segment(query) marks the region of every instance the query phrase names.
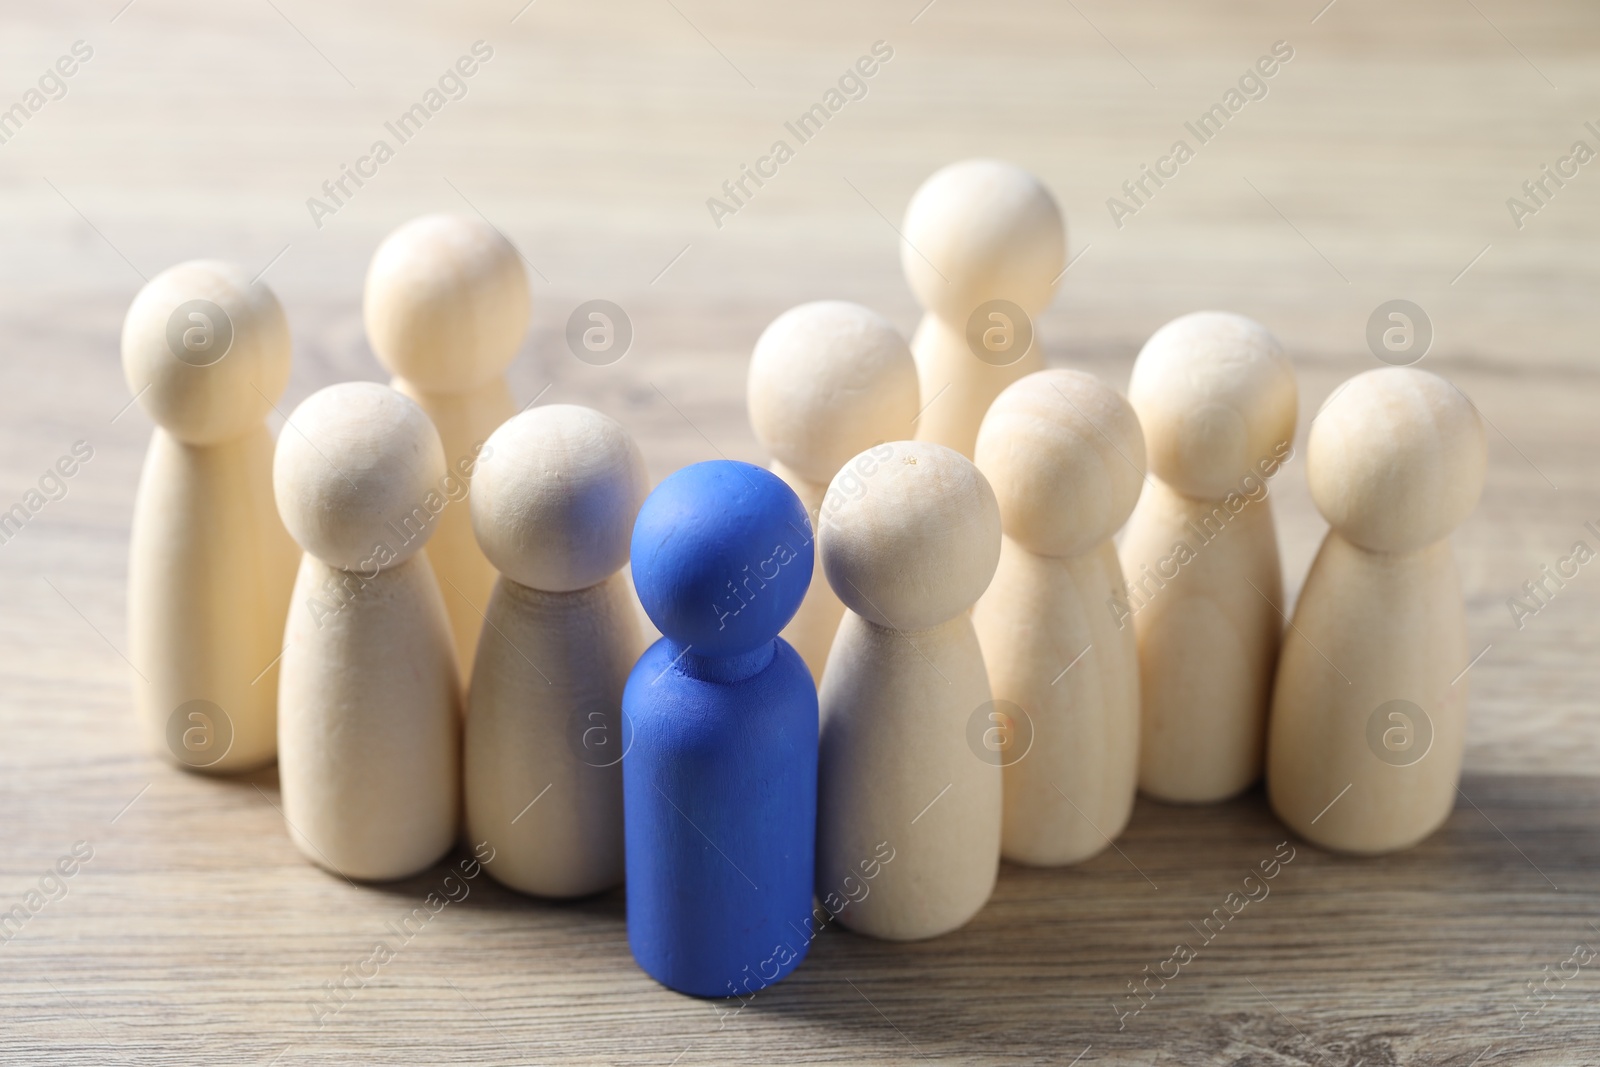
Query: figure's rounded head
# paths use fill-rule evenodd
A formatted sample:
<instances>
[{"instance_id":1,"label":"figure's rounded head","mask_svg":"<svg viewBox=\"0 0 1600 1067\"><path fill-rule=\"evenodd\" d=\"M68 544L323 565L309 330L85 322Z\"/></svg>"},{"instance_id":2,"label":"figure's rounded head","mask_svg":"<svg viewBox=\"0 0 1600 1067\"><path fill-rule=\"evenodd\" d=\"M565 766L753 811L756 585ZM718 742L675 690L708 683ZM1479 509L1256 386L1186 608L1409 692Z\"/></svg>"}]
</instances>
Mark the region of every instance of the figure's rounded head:
<instances>
[{"instance_id":1,"label":"figure's rounded head","mask_svg":"<svg viewBox=\"0 0 1600 1067\"><path fill-rule=\"evenodd\" d=\"M977 158L948 165L927 178L912 197L904 219L901 263L911 288L924 308L960 328L982 303L1000 298L1014 303L1030 315L1040 314L1053 299L1055 282L1065 265L1066 235L1064 220L1052 194L1035 176L1010 163Z\"/></svg>"},{"instance_id":2,"label":"figure's rounded head","mask_svg":"<svg viewBox=\"0 0 1600 1067\"><path fill-rule=\"evenodd\" d=\"M1373 369L1351 379L1333 395L1311 425L1307 451L1307 477L1314 502L1335 531L1350 542L1373 551L1398 552L1415 550L1444 538L1473 511L1483 487L1487 458L1485 433L1478 410L1454 385L1436 375L1409 366Z\"/></svg>"},{"instance_id":3,"label":"figure's rounded head","mask_svg":"<svg viewBox=\"0 0 1600 1067\"><path fill-rule=\"evenodd\" d=\"M347 382L326 387L307 398L290 415L277 443L273 471L275 500L286 529L306 552L335 567L366 572L405 561L423 547L448 499L440 488L447 470L441 439L427 415L413 402L388 386L369 382Z\"/></svg>"},{"instance_id":4,"label":"figure's rounded head","mask_svg":"<svg viewBox=\"0 0 1600 1067\"><path fill-rule=\"evenodd\" d=\"M568 592L591 587L611 576L627 562L633 525L650 486L642 451L619 422L591 408L573 405L549 405L530 409L503 423L489 438L473 473L470 500L473 529L486 558L506 577L522 585L551 592Z\"/></svg>"},{"instance_id":5,"label":"figure's rounded head","mask_svg":"<svg viewBox=\"0 0 1600 1067\"><path fill-rule=\"evenodd\" d=\"M639 512L631 539L631 563L635 587L648 616L665 636L703 656L732 656L752 652L776 637L797 611L809 586L815 558L810 523L801 501L783 481L770 472L747 463L721 460L698 463L671 474L650 493Z\"/></svg>"},{"instance_id":6,"label":"figure's rounded head","mask_svg":"<svg viewBox=\"0 0 1600 1067\"><path fill-rule=\"evenodd\" d=\"M206 445L233 439L261 425L289 381L292 342L284 313L272 292L238 265L219 261L190 261L170 268L149 281L134 298L124 322L120 347L125 378L143 408L159 425L184 443Z\"/></svg>"},{"instance_id":7,"label":"figure's rounded head","mask_svg":"<svg viewBox=\"0 0 1600 1067\"><path fill-rule=\"evenodd\" d=\"M1053 368L1028 375L1005 389L990 407L977 438L975 461L995 492L1005 533L1032 553L1057 557L1079 555L1111 537L1129 517L1142 489L1145 463L1144 436L1132 407L1121 395L1088 373Z\"/></svg>"},{"instance_id":8,"label":"figure's rounded head","mask_svg":"<svg viewBox=\"0 0 1600 1067\"><path fill-rule=\"evenodd\" d=\"M993 490L975 465L955 450L929 442L902 441L874 447L849 462L830 485L819 519L820 550L827 579L843 604L870 621L896 630L915 631L938 625L966 611L986 590L998 564L1001 542L1000 513Z\"/></svg>"},{"instance_id":9,"label":"figure's rounded head","mask_svg":"<svg viewBox=\"0 0 1600 1067\"><path fill-rule=\"evenodd\" d=\"M378 359L386 369L427 392L454 393L482 387L504 372L514 358L529 324L531 304L526 275L518 253L496 229L480 219L438 213L414 219L389 234L375 252L366 276L363 306L367 335Z\"/></svg>"},{"instance_id":10,"label":"figure's rounded head","mask_svg":"<svg viewBox=\"0 0 1600 1067\"><path fill-rule=\"evenodd\" d=\"M781 464L813 483L825 485L847 460L875 443L908 434L919 410L919 386L915 363L905 340L883 316L861 305L843 301L820 301L794 307L773 320L756 343L750 366L747 391L750 420L757 436Z\"/></svg>"},{"instance_id":11,"label":"figure's rounded head","mask_svg":"<svg viewBox=\"0 0 1600 1067\"><path fill-rule=\"evenodd\" d=\"M1220 499L1237 488L1241 480L1293 443L1297 416L1298 394L1292 365L1275 338L1262 325L1235 313L1209 311L1187 314L1162 326L1146 343L1135 361L1128 396L1143 428L1150 471L1179 493L1195 499Z\"/></svg>"}]
</instances>

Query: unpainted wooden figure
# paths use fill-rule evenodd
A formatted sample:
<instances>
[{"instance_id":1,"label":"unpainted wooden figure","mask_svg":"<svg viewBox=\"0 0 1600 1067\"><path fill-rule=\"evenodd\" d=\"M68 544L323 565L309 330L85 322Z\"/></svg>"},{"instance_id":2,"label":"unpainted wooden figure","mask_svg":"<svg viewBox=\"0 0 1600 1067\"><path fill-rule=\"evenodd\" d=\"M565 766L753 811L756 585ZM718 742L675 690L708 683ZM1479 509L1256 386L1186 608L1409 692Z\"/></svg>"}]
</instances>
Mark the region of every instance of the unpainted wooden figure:
<instances>
[{"instance_id":1,"label":"unpainted wooden figure","mask_svg":"<svg viewBox=\"0 0 1600 1067\"><path fill-rule=\"evenodd\" d=\"M650 487L642 452L624 428L612 418L586 407L559 404L535 407L514 417L492 433L474 477L470 508L479 545L501 574L489 602L468 695L464 758L465 803L469 840L491 844L496 860L485 868L499 881L523 892L550 897L579 897L618 885L624 880L622 760L629 733L621 718L622 693L630 671L643 648L634 595L624 574L635 517Z\"/></svg>"},{"instance_id":2,"label":"unpainted wooden figure","mask_svg":"<svg viewBox=\"0 0 1600 1067\"><path fill-rule=\"evenodd\" d=\"M287 529L304 550L287 621L279 693L279 775L284 814L292 838L308 859L352 879L391 880L413 875L435 863L453 844L459 830L461 691L445 606L423 548L445 506L446 463L438 434L422 409L392 388L372 382L347 382L316 391L292 412L278 442L273 471L275 498Z\"/></svg>"},{"instance_id":3,"label":"unpainted wooden figure","mask_svg":"<svg viewBox=\"0 0 1600 1067\"><path fill-rule=\"evenodd\" d=\"M521 256L495 228L478 218L441 214L414 218L388 235L373 255L366 277L363 308L368 339L380 363L394 376L390 384L422 407L439 432L446 459L448 506L427 549L445 601L463 681L470 677L486 604L497 575L474 540L468 498L476 460L488 436L517 410L504 376L529 326L531 302Z\"/></svg>"},{"instance_id":4,"label":"unpainted wooden figure","mask_svg":"<svg viewBox=\"0 0 1600 1067\"><path fill-rule=\"evenodd\" d=\"M1331 526L1301 592L1278 668L1272 709L1267 786L1273 809L1292 829L1317 845L1348 852L1375 853L1411 847L1439 827L1454 808L1465 738L1469 653L1461 584L1448 536L1474 509L1484 484L1487 456L1484 428L1476 406L1452 384L1436 375L1407 366L1369 370L1344 384L1312 423L1307 448L1307 474L1313 500Z\"/></svg>"},{"instance_id":5,"label":"unpainted wooden figure","mask_svg":"<svg viewBox=\"0 0 1600 1067\"><path fill-rule=\"evenodd\" d=\"M921 412L914 437L947 446L971 459L980 423L993 400L1009 384L1046 366L1033 321L1049 306L1065 267L1066 227L1055 198L1037 177L1012 164L992 159L972 159L948 165L931 175L914 194L904 218L901 261L905 276L924 313L911 342L919 374Z\"/></svg>"},{"instance_id":6,"label":"unpainted wooden figure","mask_svg":"<svg viewBox=\"0 0 1600 1067\"><path fill-rule=\"evenodd\" d=\"M981 909L996 883L1001 841L1002 768L970 743L971 727L989 712L992 693L969 611L994 576L1001 549L1001 520L995 494L976 466L951 448L929 442L899 441L876 446L849 462L829 487L841 503L824 509L818 540L827 579L846 607L819 690L821 725L818 790L817 896L851 929L884 939L909 940L935 936L960 927ZM855 888L886 848L891 856L864 896Z\"/></svg>"},{"instance_id":7,"label":"unpainted wooden figure","mask_svg":"<svg viewBox=\"0 0 1600 1067\"><path fill-rule=\"evenodd\" d=\"M749 416L756 435L773 456L771 468L800 498L816 525L830 481L851 458L875 444L909 435L918 409L917 369L905 340L885 318L860 304L829 300L800 305L783 313L764 330L752 354L747 391ZM804 603L782 634L807 662L815 681L819 681L844 609L819 567L815 569Z\"/></svg>"},{"instance_id":8,"label":"unpainted wooden figure","mask_svg":"<svg viewBox=\"0 0 1600 1067\"><path fill-rule=\"evenodd\" d=\"M1010 861L1045 867L1079 862L1101 851L1121 832L1130 817L1137 788L1139 729L1139 673L1133 629L1118 626L1106 605L1123 593L1124 579L1111 538L1130 515L1143 487L1145 454L1140 424L1127 400L1089 373L1053 368L1027 376L1006 389L992 406L979 433L975 460L997 495L1004 535L998 570L972 613L995 701L984 746L1004 770L1003 856Z\"/></svg>"},{"instance_id":9,"label":"unpainted wooden figure","mask_svg":"<svg viewBox=\"0 0 1600 1067\"><path fill-rule=\"evenodd\" d=\"M1194 803L1221 801L1244 790L1261 776L1272 679L1284 624L1282 578L1267 480L1292 456L1298 393L1292 366L1277 341L1260 325L1240 315L1207 311L1182 316L1157 330L1136 358L1128 395L1145 435L1149 480L1124 533L1119 553L1128 588L1112 609L1120 626L1132 626L1137 637L1141 672L1141 790L1163 801Z\"/></svg>"},{"instance_id":10,"label":"unpainted wooden figure","mask_svg":"<svg viewBox=\"0 0 1600 1067\"><path fill-rule=\"evenodd\" d=\"M265 422L290 378L291 340L285 316L274 294L241 266L217 261L193 261L173 267L153 278L135 297L124 322L121 346L125 379L141 407L156 423L136 493L130 552L128 610L130 657L137 673L134 704L151 748L184 766L217 774L244 771L271 763L277 752L278 661L297 553L274 507L272 493L273 440Z\"/></svg>"}]
</instances>

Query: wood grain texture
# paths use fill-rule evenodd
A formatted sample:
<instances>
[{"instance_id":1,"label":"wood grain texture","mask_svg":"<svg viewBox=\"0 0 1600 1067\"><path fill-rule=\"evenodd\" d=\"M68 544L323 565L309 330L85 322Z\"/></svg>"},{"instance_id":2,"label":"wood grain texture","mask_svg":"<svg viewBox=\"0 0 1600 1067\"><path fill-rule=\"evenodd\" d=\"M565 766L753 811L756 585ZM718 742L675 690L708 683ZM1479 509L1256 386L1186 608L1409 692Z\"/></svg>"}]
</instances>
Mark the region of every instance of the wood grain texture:
<instances>
[{"instance_id":1,"label":"wood grain texture","mask_svg":"<svg viewBox=\"0 0 1600 1067\"><path fill-rule=\"evenodd\" d=\"M8 1062L153 1064L922 1062L1136 1064L1566 1064L1594 1062L1600 1040L1594 963L1518 1030L1525 985L1600 939L1599 564L1587 565L1519 628L1506 601L1600 525L1596 428L1600 180L1591 164L1516 229L1504 202L1600 120L1600 10L1575 0L1521 7L1500 0L1306 3L998 4L744 6L712 0L605 4L469 3L206 5L182 0L85 1L7 11L0 103L7 107L80 38L95 54L0 152L0 506L10 507L79 439L95 454L0 552L0 911L20 902L80 839L95 853L0 951L0 1057ZM760 330L787 306L822 297L860 300L910 332L919 314L900 273L894 226L916 185L946 161L987 153L1039 173L1063 205L1074 264L1038 330L1049 363L1091 370L1122 389L1140 343L1177 313L1217 306L1255 317L1284 342L1300 379L1302 428L1338 383L1373 365L1364 326L1379 302L1403 296L1427 308L1437 337L1422 365L1460 384L1491 425L1484 501L1453 537L1466 597L1472 668L1463 793L1445 827L1416 850L1379 859L1338 858L1307 847L1122 1031L1112 1005L1286 838L1257 790L1217 808L1176 809L1141 800L1117 849L1067 871L1004 867L992 903L951 938L896 946L829 929L796 974L731 1017L655 986L628 958L620 893L573 904L539 904L473 878L324 1026L312 1014L324 990L444 884L445 867L388 888L356 888L304 862L284 832L274 772L220 783L179 772L146 755L132 712L124 621L131 497L151 425L125 402L116 336L140 279L182 259L213 255L264 267L290 318L296 360L283 411L331 381L385 378L361 334L361 280L374 247L400 221L430 211L482 211L516 242L533 269L534 326L509 374L515 398L592 404L622 421L642 444L654 477L719 454L765 463L743 416L744 364ZM1278 39L1294 43L1295 59L1120 230L1104 206ZM320 230L304 203L481 38L495 57ZM718 230L704 204L881 38L896 52L855 99ZM602 368L573 359L561 337L570 310L592 297L622 303L636 331L628 356ZM1271 489L1291 600L1324 533L1295 460Z\"/></svg>"}]
</instances>

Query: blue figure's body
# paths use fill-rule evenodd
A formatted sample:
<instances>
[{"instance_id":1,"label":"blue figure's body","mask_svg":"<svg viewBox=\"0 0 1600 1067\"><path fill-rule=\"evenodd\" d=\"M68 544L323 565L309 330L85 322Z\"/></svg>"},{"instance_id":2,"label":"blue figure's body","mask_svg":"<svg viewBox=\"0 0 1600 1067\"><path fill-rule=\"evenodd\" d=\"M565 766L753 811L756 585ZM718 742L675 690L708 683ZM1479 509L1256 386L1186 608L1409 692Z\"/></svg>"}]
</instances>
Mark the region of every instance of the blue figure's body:
<instances>
[{"instance_id":1,"label":"blue figure's body","mask_svg":"<svg viewBox=\"0 0 1600 1067\"><path fill-rule=\"evenodd\" d=\"M633 956L647 973L672 989L701 996L747 995L787 975L807 952L811 927L817 775L818 703L809 671L797 653L776 635L797 609L809 584L815 558L809 522L801 502L774 474L747 464L718 460L685 468L666 479L648 498L635 525L631 563L642 604L665 636L645 652L631 673L622 702L633 736L624 761L628 929Z\"/></svg>"}]
</instances>

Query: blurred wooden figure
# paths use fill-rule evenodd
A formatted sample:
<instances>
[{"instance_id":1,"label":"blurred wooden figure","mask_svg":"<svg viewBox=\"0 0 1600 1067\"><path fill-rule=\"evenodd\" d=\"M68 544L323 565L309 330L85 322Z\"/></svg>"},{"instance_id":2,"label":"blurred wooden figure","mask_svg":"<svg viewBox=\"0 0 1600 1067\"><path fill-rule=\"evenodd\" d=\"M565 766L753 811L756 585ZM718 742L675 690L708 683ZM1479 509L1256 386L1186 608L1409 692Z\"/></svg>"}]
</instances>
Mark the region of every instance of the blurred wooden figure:
<instances>
[{"instance_id":1,"label":"blurred wooden figure","mask_svg":"<svg viewBox=\"0 0 1600 1067\"><path fill-rule=\"evenodd\" d=\"M874 444L907 436L916 417L919 396L916 366L905 341L886 319L861 305L840 301L821 301L794 307L774 320L758 339L751 361L747 391L749 416L756 435L774 457L770 468L796 492L815 522L830 481L851 458ZM816 567L804 603L782 634L806 660L815 682L819 680L845 608Z\"/></svg>"},{"instance_id":2,"label":"blurred wooden figure","mask_svg":"<svg viewBox=\"0 0 1600 1067\"><path fill-rule=\"evenodd\" d=\"M394 376L391 385L423 407L439 432L447 461L447 507L426 550L444 596L463 681L470 677L485 606L497 576L474 540L467 498L476 459L488 436L517 410L503 374L515 356L530 319L530 296L520 255L493 226L476 218L440 214L416 218L393 231L376 250L366 276L363 308L368 339L379 361Z\"/></svg>"},{"instance_id":3,"label":"blurred wooden figure","mask_svg":"<svg viewBox=\"0 0 1600 1067\"><path fill-rule=\"evenodd\" d=\"M1010 163L978 158L951 164L932 174L915 192L904 217L901 256L903 271L924 312L911 344L919 374L921 408L915 438L942 444L971 459L979 426L991 402L1007 385L1046 365L1034 332L1034 319L1048 307L1065 267L1066 225L1051 193L1036 177Z\"/></svg>"},{"instance_id":4,"label":"blurred wooden figure","mask_svg":"<svg viewBox=\"0 0 1600 1067\"><path fill-rule=\"evenodd\" d=\"M429 867L452 846L458 832L460 804L460 687L444 605L423 548L446 504L444 454L434 427L419 407L389 387L367 381L325 387L297 406L278 442L273 472L277 505L290 534L305 549L288 618L279 695L280 782L284 813L292 838L309 859L352 879L389 880L406 877Z\"/></svg>"},{"instance_id":5,"label":"blurred wooden figure","mask_svg":"<svg viewBox=\"0 0 1600 1067\"><path fill-rule=\"evenodd\" d=\"M1002 775L998 765L969 743L973 721L984 721L992 697L969 610L990 584L1001 550L1000 513L990 484L970 461L940 444L901 441L876 447L852 460L833 481L823 510L818 542L829 582L847 607L822 682L816 895L824 901L850 900L834 913L840 922L859 932L895 941L927 938L959 928L981 909L996 882L1001 842ZM866 863L886 847L896 857L859 901L851 890Z\"/></svg>"},{"instance_id":6,"label":"blurred wooden figure","mask_svg":"<svg viewBox=\"0 0 1600 1067\"><path fill-rule=\"evenodd\" d=\"M1484 484L1487 445L1479 412L1457 388L1440 377L1408 367L1390 367L1359 374L1336 393L1312 424L1307 449L1307 474L1313 499L1331 526L1298 600L1278 670L1272 710L1267 784L1271 805L1286 824L1313 843L1343 851L1373 853L1409 848L1438 828L1453 810L1461 766L1466 722L1468 647L1463 599L1449 535L1474 509Z\"/></svg>"},{"instance_id":7,"label":"blurred wooden figure","mask_svg":"<svg viewBox=\"0 0 1600 1067\"><path fill-rule=\"evenodd\" d=\"M291 340L284 314L272 292L235 264L199 260L171 268L150 281L133 300L124 324L121 343L124 375L139 404L157 422L137 490L131 537L128 598L130 658L143 679L135 688L135 706L151 746L184 766L215 772L243 771L270 763L277 753L277 665L297 553L271 501L272 438L264 422L290 377Z\"/></svg>"},{"instance_id":8,"label":"blurred wooden figure","mask_svg":"<svg viewBox=\"0 0 1600 1067\"><path fill-rule=\"evenodd\" d=\"M591 408L550 404L519 414L493 432L474 476L471 510L479 545L502 574L489 603L468 697L464 758L467 827L472 843L488 841L497 857L486 869L499 881L523 892L552 897L579 897L621 884L623 877L622 756L631 732L622 725L621 703L626 677L643 648L632 590L620 570L627 562L632 526L650 485L641 451L620 424Z\"/></svg>"},{"instance_id":9,"label":"blurred wooden figure","mask_svg":"<svg viewBox=\"0 0 1600 1067\"><path fill-rule=\"evenodd\" d=\"M1284 624L1282 579L1267 481L1292 454L1297 411L1297 389L1292 366L1277 342L1262 326L1240 315L1200 311L1169 322L1149 338L1135 362L1128 396L1144 432L1150 478L1124 533L1120 553L1127 594L1109 606L1118 626L1132 626L1137 637L1141 674L1140 788L1153 797L1172 802L1215 802L1234 796L1261 776L1272 679Z\"/></svg>"},{"instance_id":10,"label":"blurred wooden figure","mask_svg":"<svg viewBox=\"0 0 1600 1067\"><path fill-rule=\"evenodd\" d=\"M1078 862L1101 851L1126 826L1138 787L1139 676L1133 629L1117 626L1106 606L1123 595L1124 581L1111 537L1130 515L1143 485L1145 453L1140 425L1128 401L1087 373L1048 369L1028 376L1001 392L984 421L976 444L977 465L996 492L1004 534L996 577L972 613L995 701L986 749L1004 769L1003 856L1010 861L1045 867Z\"/></svg>"}]
</instances>

